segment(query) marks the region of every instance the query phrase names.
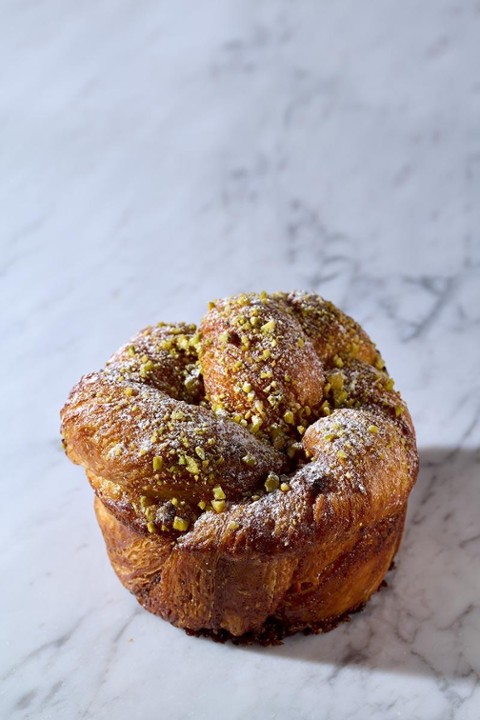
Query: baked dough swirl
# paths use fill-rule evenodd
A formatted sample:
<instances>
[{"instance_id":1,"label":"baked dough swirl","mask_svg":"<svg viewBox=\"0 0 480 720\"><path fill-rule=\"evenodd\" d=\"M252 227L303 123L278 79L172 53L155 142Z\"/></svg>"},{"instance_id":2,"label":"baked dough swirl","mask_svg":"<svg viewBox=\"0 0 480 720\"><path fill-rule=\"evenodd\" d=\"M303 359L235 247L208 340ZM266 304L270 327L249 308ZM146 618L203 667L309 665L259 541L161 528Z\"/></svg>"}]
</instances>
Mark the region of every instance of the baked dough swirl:
<instances>
[{"instance_id":1,"label":"baked dough swirl","mask_svg":"<svg viewBox=\"0 0 480 720\"><path fill-rule=\"evenodd\" d=\"M103 370L84 376L72 391L61 413L64 445L70 460L83 466L95 493L95 509L114 571L144 607L192 633L271 643L299 630L316 632L328 629L365 603L381 584L400 543L409 493L417 477L418 461L414 429L406 405L394 388L378 350L359 325L329 302L313 293L248 293L213 302L198 329L194 325L161 323L142 331L112 356Z\"/></svg>"}]
</instances>

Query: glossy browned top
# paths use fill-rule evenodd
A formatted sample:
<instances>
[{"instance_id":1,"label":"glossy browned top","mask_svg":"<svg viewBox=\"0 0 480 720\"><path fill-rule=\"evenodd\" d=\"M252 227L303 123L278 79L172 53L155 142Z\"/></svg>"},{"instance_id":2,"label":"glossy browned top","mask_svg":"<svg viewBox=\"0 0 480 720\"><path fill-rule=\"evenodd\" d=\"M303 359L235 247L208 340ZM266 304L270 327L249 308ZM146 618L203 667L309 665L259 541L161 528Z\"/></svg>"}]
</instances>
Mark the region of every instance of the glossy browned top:
<instances>
[{"instance_id":1,"label":"glossy browned top","mask_svg":"<svg viewBox=\"0 0 480 720\"><path fill-rule=\"evenodd\" d=\"M377 349L359 325L330 303L313 294L298 293L245 294L213 302L198 330L194 325L161 323L145 329L111 357L103 370L84 376L73 390L62 412L62 431L68 456L83 466L98 496L117 518L146 534L164 534L186 548L201 550L213 545L232 555L289 552L307 539L350 531L352 527L379 521L397 511L406 501L418 469L413 425L404 402L395 390Z\"/></svg>"}]
</instances>

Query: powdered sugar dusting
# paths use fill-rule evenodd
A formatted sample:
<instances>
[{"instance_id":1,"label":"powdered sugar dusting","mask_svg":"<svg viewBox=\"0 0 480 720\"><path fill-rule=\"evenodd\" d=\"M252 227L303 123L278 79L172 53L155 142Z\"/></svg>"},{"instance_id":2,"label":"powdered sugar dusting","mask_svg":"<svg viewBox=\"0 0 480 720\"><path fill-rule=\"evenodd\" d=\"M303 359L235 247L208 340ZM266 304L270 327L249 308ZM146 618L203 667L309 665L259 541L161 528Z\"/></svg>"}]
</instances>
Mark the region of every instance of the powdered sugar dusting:
<instances>
[{"instance_id":1,"label":"powdered sugar dusting","mask_svg":"<svg viewBox=\"0 0 480 720\"><path fill-rule=\"evenodd\" d=\"M73 391L62 413L64 438L69 456L87 468L103 501L116 504L124 522L134 514L137 525L151 532L187 532L183 542L199 542L207 523L232 548L251 546L261 539L264 545L290 547L298 527L317 522L320 495L339 506L346 501L357 518L373 507L379 518L405 500L416 475L417 461L414 432L408 412L386 371L375 347L356 323L318 296L299 293L267 295L250 294L215 302L200 328L182 323L147 328L114 354L103 371L84 377ZM375 507L382 497L383 507Z\"/></svg>"}]
</instances>

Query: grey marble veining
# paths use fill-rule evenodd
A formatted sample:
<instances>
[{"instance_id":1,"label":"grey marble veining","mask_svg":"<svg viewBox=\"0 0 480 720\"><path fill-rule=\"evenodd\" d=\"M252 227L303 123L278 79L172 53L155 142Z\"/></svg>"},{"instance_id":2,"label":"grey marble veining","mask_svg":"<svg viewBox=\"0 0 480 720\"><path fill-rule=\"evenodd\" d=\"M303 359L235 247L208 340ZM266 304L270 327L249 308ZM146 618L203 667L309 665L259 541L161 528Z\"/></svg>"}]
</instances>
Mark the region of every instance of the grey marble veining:
<instances>
[{"instance_id":1,"label":"grey marble veining","mask_svg":"<svg viewBox=\"0 0 480 720\"><path fill-rule=\"evenodd\" d=\"M371 1L203 0L199 2L21 2L5 1L0 8L0 282L3 396L0 440L3 464L0 535L1 598L0 717L12 719L192 718L330 720L476 720L480 715L480 382L480 5L473 0ZM325 637L295 637L272 649L237 648L191 638L143 611L119 584L109 566L91 508L92 494L80 470L65 461L58 436L58 411L79 375L101 366L111 352L143 325L161 319L199 320L209 299L243 290L310 288L333 300L359 320L378 343L416 422L422 467L412 498L404 541L386 589L376 595L364 612Z\"/></svg>"}]
</instances>

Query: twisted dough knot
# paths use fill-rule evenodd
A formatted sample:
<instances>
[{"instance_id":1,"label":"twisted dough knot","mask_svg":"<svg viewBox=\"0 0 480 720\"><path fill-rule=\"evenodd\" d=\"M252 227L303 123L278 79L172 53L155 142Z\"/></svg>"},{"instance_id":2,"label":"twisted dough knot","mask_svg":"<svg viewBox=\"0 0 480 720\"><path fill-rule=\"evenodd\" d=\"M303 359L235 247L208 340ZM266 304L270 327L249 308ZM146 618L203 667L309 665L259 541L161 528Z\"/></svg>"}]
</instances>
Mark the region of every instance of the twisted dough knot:
<instances>
[{"instance_id":1,"label":"twisted dough knot","mask_svg":"<svg viewBox=\"0 0 480 720\"><path fill-rule=\"evenodd\" d=\"M102 371L85 376L72 391L62 413L62 432L68 456L83 466L99 500L97 511L102 527L109 524L120 545L126 528L131 528L142 548L157 555L155 571L166 578L165 553L180 552L200 552L245 560L280 553L284 557L321 538L324 547L342 536L345 543L360 527L377 524L402 512L417 472L416 438L407 408L397 392L374 345L358 324L316 294L298 293L245 294L212 303L198 330L194 325L161 323L142 331L112 356ZM117 557L117 571L128 588L144 593L142 603L179 624L190 628L209 626L204 616L200 619L174 611L151 589L154 572L150 566L132 575L122 571L124 560ZM209 623L238 634L256 623L230 615ZM284 570L275 567L279 579ZM174 570L182 577L178 562Z\"/></svg>"}]
</instances>

